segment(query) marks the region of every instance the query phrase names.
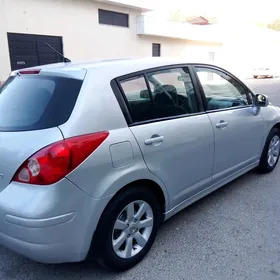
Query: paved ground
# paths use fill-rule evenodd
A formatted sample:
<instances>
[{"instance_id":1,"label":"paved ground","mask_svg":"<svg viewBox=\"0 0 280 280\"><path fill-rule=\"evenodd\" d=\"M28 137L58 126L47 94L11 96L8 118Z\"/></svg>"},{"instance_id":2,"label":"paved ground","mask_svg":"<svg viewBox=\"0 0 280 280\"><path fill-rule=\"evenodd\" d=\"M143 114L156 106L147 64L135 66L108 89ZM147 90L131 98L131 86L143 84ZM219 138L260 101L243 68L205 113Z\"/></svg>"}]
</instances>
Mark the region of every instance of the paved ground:
<instances>
[{"instance_id":1,"label":"paved ground","mask_svg":"<svg viewBox=\"0 0 280 280\"><path fill-rule=\"evenodd\" d=\"M182 212L167 222L162 228L153 249L145 260L135 268L126 273L117 275L109 273L95 265L91 266L87 264L47 265L37 264L0 247L0 279L44 280L69 279L127 280L137 279L184 280L223 280L232 279L237 280L242 279L263 280L280 279L280 166L270 175L260 176L252 172L205 198ZM280 80L246 80L248 84L258 92L269 95L273 103L280 105Z\"/></svg>"}]
</instances>

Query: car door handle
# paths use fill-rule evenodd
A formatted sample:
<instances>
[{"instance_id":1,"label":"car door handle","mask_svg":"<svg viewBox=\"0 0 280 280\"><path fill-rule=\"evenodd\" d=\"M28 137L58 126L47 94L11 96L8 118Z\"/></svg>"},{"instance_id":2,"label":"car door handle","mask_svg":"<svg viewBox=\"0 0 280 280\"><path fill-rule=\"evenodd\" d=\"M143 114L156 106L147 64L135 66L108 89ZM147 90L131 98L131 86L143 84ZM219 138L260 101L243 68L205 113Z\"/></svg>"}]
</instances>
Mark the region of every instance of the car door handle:
<instances>
[{"instance_id":1,"label":"car door handle","mask_svg":"<svg viewBox=\"0 0 280 280\"><path fill-rule=\"evenodd\" d=\"M147 145L151 145L156 143L160 143L164 141L164 136L156 136L158 137L153 137L149 139L145 140L145 144Z\"/></svg>"},{"instance_id":2,"label":"car door handle","mask_svg":"<svg viewBox=\"0 0 280 280\"><path fill-rule=\"evenodd\" d=\"M222 120L220 122L216 124L216 128L225 128L228 124L226 121Z\"/></svg>"}]
</instances>

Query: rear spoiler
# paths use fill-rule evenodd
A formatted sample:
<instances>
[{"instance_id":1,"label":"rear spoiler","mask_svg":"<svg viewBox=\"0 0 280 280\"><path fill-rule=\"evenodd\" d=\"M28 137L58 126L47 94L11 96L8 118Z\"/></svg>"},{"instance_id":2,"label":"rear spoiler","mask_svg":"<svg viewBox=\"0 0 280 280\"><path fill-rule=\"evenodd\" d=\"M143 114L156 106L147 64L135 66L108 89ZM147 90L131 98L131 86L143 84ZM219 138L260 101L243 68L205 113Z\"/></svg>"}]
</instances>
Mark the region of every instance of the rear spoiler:
<instances>
[{"instance_id":1,"label":"rear spoiler","mask_svg":"<svg viewBox=\"0 0 280 280\"><path fill-rule=\"evenodd\" d=\"M15 76L20 75L18 76L25 75L39 75L37 74L56 76L61 77L72 78L80 80L84 80L85 77L87 72L86 69L80 68L73 68L75 67L67 68L56 68L42 67L41 69L39 68L28 68L17 70L12 71L9 76Z\"/></svg>"}]
</instances>

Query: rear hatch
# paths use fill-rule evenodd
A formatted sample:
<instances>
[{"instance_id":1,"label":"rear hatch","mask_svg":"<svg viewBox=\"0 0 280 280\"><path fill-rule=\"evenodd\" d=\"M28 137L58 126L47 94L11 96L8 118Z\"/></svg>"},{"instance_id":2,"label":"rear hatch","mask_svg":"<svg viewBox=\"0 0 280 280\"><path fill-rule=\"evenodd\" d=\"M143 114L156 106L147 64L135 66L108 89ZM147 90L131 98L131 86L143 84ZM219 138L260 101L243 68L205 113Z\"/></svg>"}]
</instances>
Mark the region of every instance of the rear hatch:
<instances>
[{"instance_id":1,"label":"rear hatch","mask_svg":"<svg viewBox=\"0 0 280 280\"><path fill-rule=\"evenodd\" d=\"M75 71L70 75L63 73L51 72L48 68L48 71L26 70L12 74L0 89L0 192L10 183L19 167L31 156L39 150L50 144L63 139L61 132L57 127L66 122L69 118L74 107L81 88L85 74L85 70L80 70L79 74L75 76Z\"/></svg>"}]
</instances>

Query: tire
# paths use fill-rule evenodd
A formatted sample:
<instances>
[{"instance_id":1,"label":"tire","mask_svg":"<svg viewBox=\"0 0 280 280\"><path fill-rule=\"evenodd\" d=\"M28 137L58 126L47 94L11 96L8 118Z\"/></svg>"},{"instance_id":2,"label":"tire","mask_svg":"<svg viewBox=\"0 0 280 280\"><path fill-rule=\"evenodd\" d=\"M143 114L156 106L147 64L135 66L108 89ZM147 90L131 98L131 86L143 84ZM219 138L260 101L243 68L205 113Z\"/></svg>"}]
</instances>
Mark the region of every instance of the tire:
<instances>
[{"instance_id":1,"label":"tire","mask_svg":"<svg viewBox=\"0 0 280 280\"><path fill-rule=\"evenodd\" d=\"M256 79L259 77L256 75L254 75L253 78Z\"/></svg>"},{"instance_id":2,"label":"tire","mask_svg":"<svg viewBox=\"0 0 280 280\"><path fill-rule=\"evenodd\" d=\"M261 157L259 165L256 169L261 173L268 173L272 171L273 171L277 164L279 159L279 150L280 142L279 144L280 138L280 130L277 128L273 128L270 132L267 138ZM278 148L271 149L271 146L274 146L273 141L278 141ZM273 157L273 160L270 161L269 158L270 158ZM268 156L271 155L270 157Z\"/></svg>"},{"instance_id":3,"label":"tire","mask_svg":"<svg viewBox=\"0 0 280 280\"><path fill-rule=\"evenodd\" d=\"M105 210L101 218L96 231L92 245L92 252L95 252L94 259L100 264L111 271L120 272L130 269L142 260L147 254L151 248L154 242L160 225L162 220L162 216L160 206L153 192L143 186L136 185L132 185L124 191L118 194L109 204ZM136 223L128 221L127 210L127 206L134 202L135 214L139 210L143 203L147 203L146 209L148 209L142 217L146 217L146 221L152 217L153 217L153 222L149 221L152 225L145 228L140 228L139 222ZM118 240L123 236L125 236L125 240L119 248L117 252L113 247L113 239ZM122 221L126 220L123 225L121 221L120 227L126 224L127 228L121 230L115 229L117 219ZM143 239L139 238L139 234L146 237L147 242L142 243ZM129 250L128 244L133 244L132 250ZM133 252L130 257L129 254L125 256L126 252ZM141 241L141 246L137 243L137 239Z\"/></svg>"}]
</instances>

